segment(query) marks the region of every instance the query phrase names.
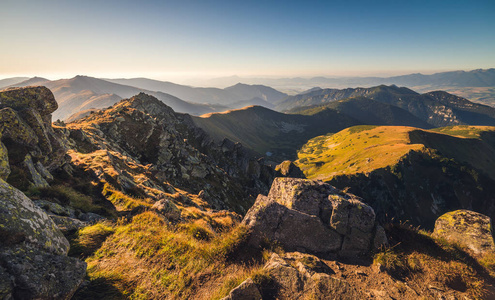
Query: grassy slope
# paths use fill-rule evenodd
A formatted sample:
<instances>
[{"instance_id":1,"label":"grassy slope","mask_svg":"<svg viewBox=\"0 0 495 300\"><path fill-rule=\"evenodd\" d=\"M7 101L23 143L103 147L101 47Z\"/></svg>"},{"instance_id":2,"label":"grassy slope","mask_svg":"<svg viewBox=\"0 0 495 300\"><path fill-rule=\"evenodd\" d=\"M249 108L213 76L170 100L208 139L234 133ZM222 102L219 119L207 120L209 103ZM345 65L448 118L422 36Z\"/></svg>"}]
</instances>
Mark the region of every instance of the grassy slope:
<instances>
[{"instance_id":1,"label":"grassy slope","mask_svg":"<svg viewBox=\"0 0 495 300\"><path fill-rule=\"evenodd\" d=\"M490 177L495 178L495 150L491 144L480 138L483 132L495 132L495 127L460 126L435 129L436 132L407 127L394 126L388 127L359 126L346 129L334 135L316 137L303 146L298 153L298 159L296 163L304 172L308 178L329 180L336 175L362 173L367 173L377 169L395 165L402 157L410 151L422 151L428 148L438 150L442 155L470 165L487 173Z\"/></svg>"},{"instance_id":2,"label":"grassy slope","mask_svg":"<svg viewBox=\"0 0 495 300\"><path fill-rule=\"evenodd\" d=\"M359 122L336 111L332 110L325 110L313 116L293 115L280 113L258 106L253 106L242 109L234 110L223 113L215 113L193 118L196 125L202 128L213 137L218 140L226 138L236 142L240 142L245 146L263 154L270 152L282 160L286 158L293 159L297 149L301 146L309 139L316 136L330 132L336 132L344 128L358 124Z\"/></svg>"}]
</instances>

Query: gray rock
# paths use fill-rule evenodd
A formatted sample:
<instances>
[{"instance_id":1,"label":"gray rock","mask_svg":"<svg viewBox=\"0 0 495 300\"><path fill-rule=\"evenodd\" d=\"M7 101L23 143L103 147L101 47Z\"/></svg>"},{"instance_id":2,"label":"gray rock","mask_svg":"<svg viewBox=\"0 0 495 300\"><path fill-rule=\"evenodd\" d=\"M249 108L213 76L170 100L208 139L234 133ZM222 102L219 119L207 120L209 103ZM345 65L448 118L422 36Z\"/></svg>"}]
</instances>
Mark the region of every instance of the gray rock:
<instances>
[{"instance_id":1,"label":"gray rock","mask_svg":"<svg viewBox=\"0 0 495 300\"><path fill-rule=\"evenodd\" d=\"M259 300L263 299L258 288L251 278L248 278L238 286L232 290L230 291L229 295L221 299L224 300Z\"/></svg>"},{"instance_id":2,"label":"gray rock","mask_svg":"<svg viewBox=\"0 0 495 300\"><path fill-rule=\"evenodd\" d=\"M491 220L488 216L475 212L467 210L458 210L449 212L441 216L436 220L433 235L435 237L445 238L447 241L456 242L467 247L476 254L480 254L488 252L495 252L495 245L493 236Z\"/></svg>"},{"instance_id":3,"label":"gray rock","mask_svg":"<svg viewBox=\"0 0 495 300\"><path fill-rule=\"evenodd\" d=\"M50 254L33 248L20 246L0 253L0 261L12 279L13 294L16 299L70 299L73 294L83 281L86 273L86 263L75 258L59 255Z\"/></svg>"},{"instance_id":4,"label":"gray rock","mask_svg":"<svg viewBox=\"0 0 495 300\"><path fill-rule=\"evenodd\" d=\"M268 196L259 195L255 203L242 221L250 230L249 245L257 247L264 243L276 241L288 251L302 251L310 253L337 253L343 256L353 256L365 254L373 247L376 227L375 214L372 208L362 202L355 196L341 192L330 185L321 182L302 179L286 178L275 178ZM385 236L380 236L382 243Z\"/></svg>"},{"instance_id":5,"label":"gray rock","mask_svg":"<svg viewBox=\"0 0 495 300\"><path fill-rule=\"evenodd\" d=\"M158 201L151 208L160 214L161 214L171 221L175 221L179 220L181 216L181 212L180 211L177 207L171 200L167 199L162 199Z\"/></svg>"},{"instance_id":6,"label":"gray rock","mask_svg":"<svg viewBox=\"0 0 495 300\"><path fill-rule=\"evenodd\" d=\"M106 218L102 216L95 213L89 212L85 213L81 213L79 216L79 219L85 222L90 223L96 223L100 221L106 220Z\"/></svg>"},{"instance_id":7,"label":"gray rock","mask_svg":"<svg viewBox=\"0 0 495 300\"><path fill-rule=\"evenodd\" d=\"M87 224L86 223L82 221L77 219L64 216L50 215L52 216L50 216L60 230L65 232L78 230L78 229L86 226Z\"/></svg>"},{"instance_id":8,"label":"gray rock","mask_svg":"<svg viewBox=\"0 0 495 300\"><path fill-rule=\"evenodd\" d=\"M6 180L11 172L8 158L8 154L7 149L4 144L0 142L0 179Z\"/></svg>"},{"instance_id":9,"label":"gray rock","mask_svg":"<svg viewBox=\"0 0 495 300\"><path fill-rule=\"evenodd\" d=\"M363 299L364 295L345 280L332 277L333 271L315 256L295 252L293 253L287 253L282 257L274 253L264 267L273 282L273 288L275 288L277 293L277 299ZM311 262L308 267L307 261Z\"/></svg>"},{"instance_id":10,"label":"gray rock","mask_svg":"<svg viewBox=\"0 0 495 300\"><path fill-rule=\"evenodd\" d=\"M86 263L66 256L69 249L69 243L49 216L21 192L0 179L0 296L4 299L11 297L15 299L69 299L82 282L86 272Z\"/></svg>"},{"instance_id":11,"label":"gray rock","mask_svg":"<svg viewBox=\"0 0 495 300\"><path fill-rule=\"evenodd\" d=\"M23 236L26 242L49 252L57 254L66 255L69 248L69 243L48 215L38 207L28 198L21 192L0 179L0 209L1 231L10 235L18 235Z\"/></svg>"}]
</instances>

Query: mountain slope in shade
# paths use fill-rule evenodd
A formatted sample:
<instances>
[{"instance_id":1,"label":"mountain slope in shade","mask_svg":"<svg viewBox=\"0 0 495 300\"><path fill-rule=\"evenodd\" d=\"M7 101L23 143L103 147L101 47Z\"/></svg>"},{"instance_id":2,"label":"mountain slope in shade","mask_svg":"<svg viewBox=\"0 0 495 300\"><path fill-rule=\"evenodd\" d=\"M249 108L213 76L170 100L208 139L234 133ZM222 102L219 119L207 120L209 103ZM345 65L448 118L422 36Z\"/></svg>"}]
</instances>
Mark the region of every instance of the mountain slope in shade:
<instances>
[{"instance_id":1,"label":"mountain slope in shade","mask_svg":"<svg viewBox=\"0 0 495 300\"><path fill-rule=\"evenodd\" d=\"M230 106L231 103L250 100L254 98L260 98L270 103L273 103L288 96L268 86L258 85L252 85L238 84L224 89L214 88L207 88L193 87L144 78L134 78L132 79L104 79L110 82L131 86L150 91L160 91L190 102L220 104Z\"/></svg>"},{"instance_id":2,"label":"mountain slope in shade","mask_svg":"<svg viewBox=\"0 0 495 300\"><path fill-rule=\"evenodd\" d=\"M295 151L309 139L315 136L332 132L336 132L344 128L358 124L359 122L345 115L330 109L311 116L284 114L259 106L246 107L246 108L219 113L214 113L193 118L195 124L204 130L214 138L220 140L227 138L236 142L240 142L245 146L263 154L267 153L272 156L273 160L278 161L294 158Z\"/></svg>"},{"instance_id":3,"label":"mountain slope in shade","mask_svg":"<svg viewBox=\"0 0 495 300\"><path fill-rule=\"evenodd\" d=\"M422 94L417 93L405 87L389 86L382 85L371 88L350 88L341 90L335 89L329 89L317 90L309 93L288 97L277 105L277 110L286 110L301 106L320 105L352 97L357 97L362 96L377 101L399 107L408 111L415 116L428 123L436 127L443 126L468 124L471 125L495 125L495 108L479 104L474 103L462 98L454 96L444 92L437 92Z\"/></svg>"},{"instance_id":4,"label":"mountain slope in shade","mask_svg":"<svg viewBox=\"0 0 495 300\"><path fill-rule=\"evenodd\" d=\"M423 128L430 128L433 126L413 115L409 112L405 110L392 105L386 104L363 97L357 97L333 102L323 105L304 107L300 107L290 110L289 113L294 113L306 115L313 115L321 111L328 109L333 109L357 120L363 124L374 125L385 125L408 126Z\"/></svg>"},{"instance_id":5,"label":"mountain slope in shade","mask_svg":"<svg viewBox=\"0 0 495 300\"><path fill-rule=\"evenodd\" d=\"M28 77L14 77L10 78L0 79L0 89L2 89L9 86L14 85L27 80L30 78Z\"/></svg>"},{"instance_id":6,"label":"mountain slope in shade","mask_svg":"<svg viewBox=\"0 0 495 300\"><path fill-rule=\"evenodd\" d=\"M393 218L410 221L416 225L432 228L436 218L445 212L462 208L477 211L495 217L495 127L458 126L439 129L435 132L411 127L389 126L359 126L346 129L336 134L317 137L311 140L299 150L297 164L308 178L324 180L340 188L349 187L351 193L364 197L375 209L382 220Z\"/></svg>"}]
</instances>

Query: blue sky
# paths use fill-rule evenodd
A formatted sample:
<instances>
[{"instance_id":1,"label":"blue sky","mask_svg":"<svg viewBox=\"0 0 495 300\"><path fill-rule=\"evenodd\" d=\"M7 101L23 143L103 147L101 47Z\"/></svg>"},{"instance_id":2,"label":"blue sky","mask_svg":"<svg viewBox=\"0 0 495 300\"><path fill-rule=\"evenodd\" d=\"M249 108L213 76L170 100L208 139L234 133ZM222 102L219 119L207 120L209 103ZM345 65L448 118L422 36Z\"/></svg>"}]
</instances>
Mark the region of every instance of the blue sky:
<instances>
[{"instance_id":1,"label":"blue sky","mask_svg":"<svg viewBox=\"0 0 495 300\"><path fill-rule=\"evenodd\" d=\"M0 77L20 75L36 75L56 78L84 74L94 76L125 77L141 76L172 80L183 77L252 76L311 76L396 75L417 72L430 73L438 71L495 67L495 1L372 1L187 1L112 1L2 0L0 4Z\"/></svg>"}]
</instances>

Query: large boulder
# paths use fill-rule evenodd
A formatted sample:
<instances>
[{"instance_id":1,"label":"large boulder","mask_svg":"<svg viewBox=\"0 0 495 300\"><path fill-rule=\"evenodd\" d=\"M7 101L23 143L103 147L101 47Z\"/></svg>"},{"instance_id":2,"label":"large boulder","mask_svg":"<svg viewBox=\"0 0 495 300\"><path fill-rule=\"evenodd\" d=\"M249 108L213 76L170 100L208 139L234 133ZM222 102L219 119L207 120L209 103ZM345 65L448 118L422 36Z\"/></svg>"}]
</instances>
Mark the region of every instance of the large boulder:
<instances>
[{"instance_id":1,"label":"large boulder","mask_svg":"<svg viewBox=\"0 0 495 300\"><path fill-rule=\"evenodd\" d=\"M0 288L0 295L3 300L12 297L19 299L68 299L83 281L86 271L86 263L67 256L69 248L69 243L49 216L44 212L20 191L0 179Z\"/></svg>"},{"instance_id":2,"label":"large boulder","mask_svg":"<svg viewBox=\"0 0 495 300\"><path fill-rule=\"evenodd\" d=\"M0 177L19 188L26 189L33 185L39 187L46 187L53 178L50 172L61 167L69 161L70 157L66 155L67 148L61 134L54 131L51 122L51 114L59 107L52 93L47 87L26 87L24 88L13 88L0 91Z\"/></svg>"},{"instance_id":3,"label":"large boulder","mask_svg":"<svg viewBox=\"0 0 495 300\"><path fill-rule=\"evenodd\" d=\"M276 242L289 251L298 251L312 253L336 253L342 256L354 256L366 254L374 247L378 247L387 243L386 238L382 233L381 227L375 222L375 215L373 209L364 203L356 196L344 193L325 183L318 181L290 178L275 178L268 196L259 195L254 205L248 212L242 222L250 229L249 244L256 247L268 242Z\"/></svg>"},{"instance_id":4,"label":"large boulder","mask_svg":"<svg viewBox=\"0 0 495 300\"><path fill-rule=\"evenodd\" d=\"M271 294L276 295L276 299L362 299L366 298L364 293L342 278L337 278L333 276L334 272L326 263L315 256L295 252L291 253L287 253L283 256L273 253L269 261L265 264L264 269L270 278L271 281L270 286L264 288L269 290ZM256 293L259 289L250 278L236 288L232 290L228 297L223 299L243 299L263 299L260 297L256 298L248 297ZM237 294L239 297L232 297Z\"/></svg>"},{"instance_id":5,"label":"large boulder","mask_svg":"<svg viewBox=\"0 0 495 300\"><path fill-rule=\"evenodd\" d=\"M488 216L475 212L467 210L458 210L446 213L445 213L436 220L433 236L443 238L449 241L458 243L467 247L476 254L480 254L488 252L495 252L495 246L491 224L491 220Z\"/></svg>"}]
</instances>

